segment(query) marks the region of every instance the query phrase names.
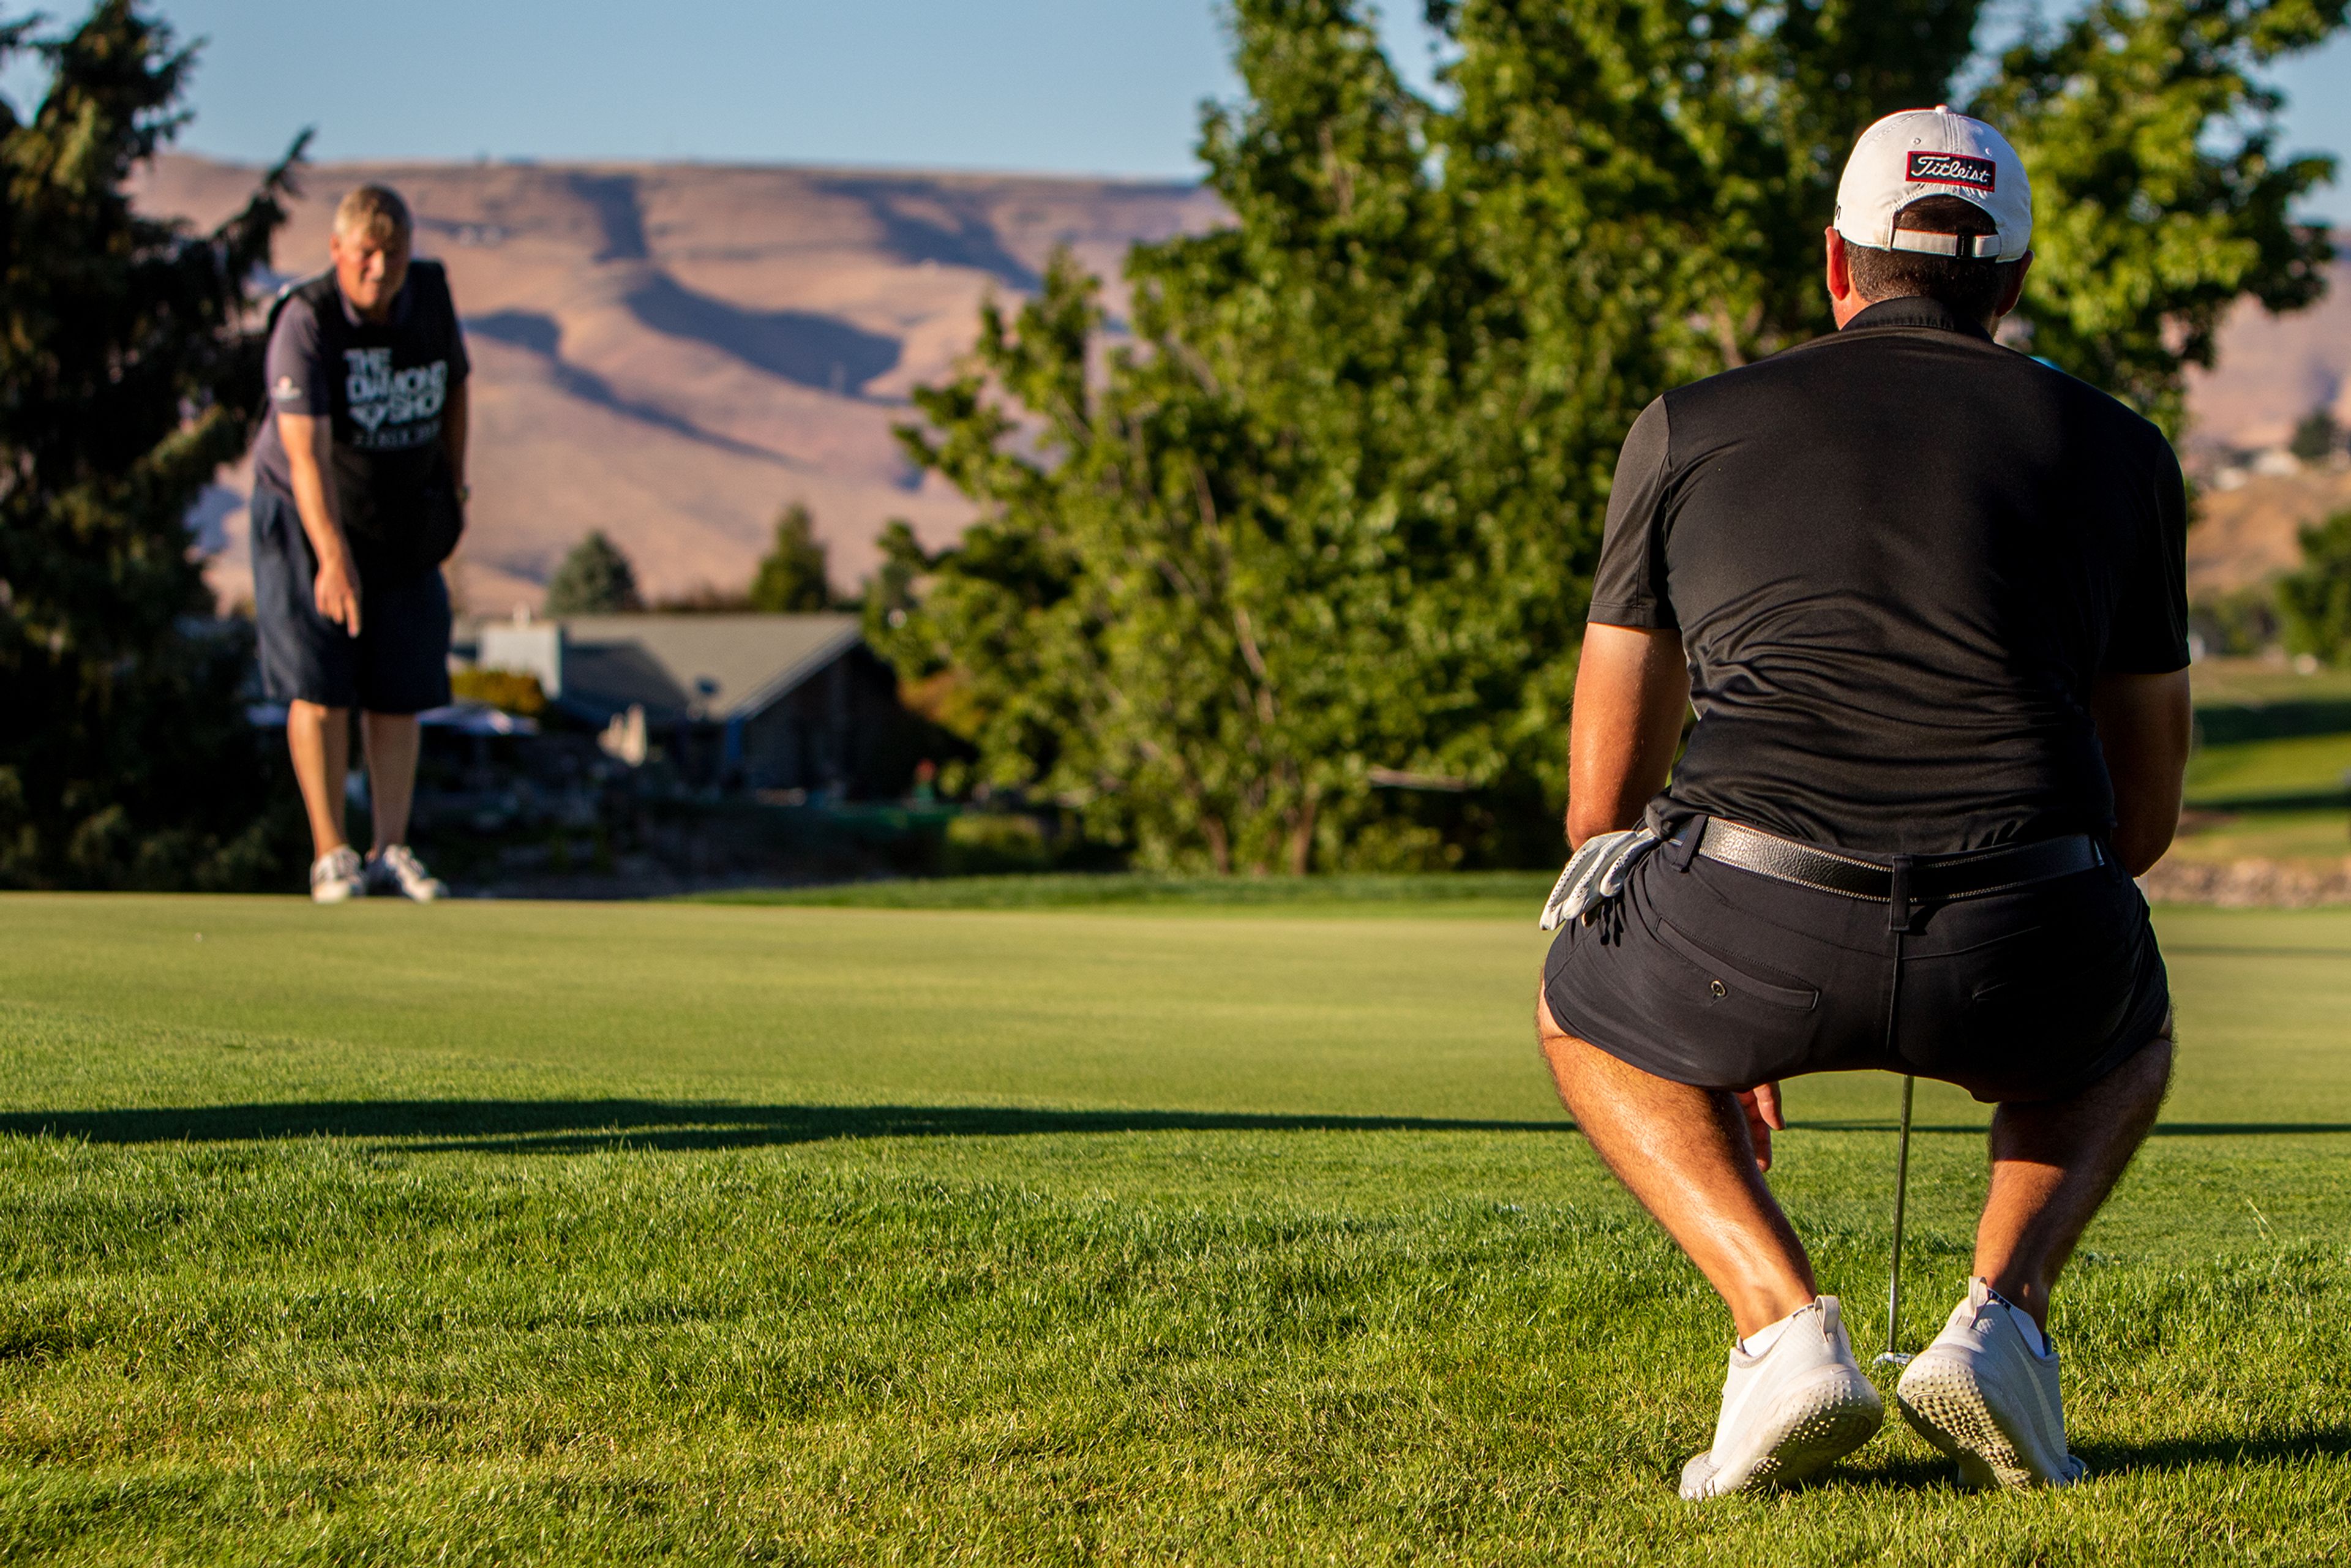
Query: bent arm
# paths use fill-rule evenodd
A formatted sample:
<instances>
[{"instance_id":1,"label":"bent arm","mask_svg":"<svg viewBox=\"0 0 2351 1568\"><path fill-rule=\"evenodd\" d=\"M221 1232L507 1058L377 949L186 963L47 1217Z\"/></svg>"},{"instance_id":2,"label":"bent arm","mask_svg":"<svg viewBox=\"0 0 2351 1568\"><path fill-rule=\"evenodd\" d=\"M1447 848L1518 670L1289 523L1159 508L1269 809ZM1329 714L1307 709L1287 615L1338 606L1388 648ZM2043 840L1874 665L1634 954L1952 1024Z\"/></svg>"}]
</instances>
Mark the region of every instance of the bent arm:
<instances>
[{"instance_id":1,"label":"bent arm","mask_svg":"<svg viewBox=\"0 0 2351 1568\"><path fill-rule=\"evenodd\" d=\"M1646 803L1667 781L1689 698L1688 674L1679 632L1675 629L1643 629L1594 623L1587 628L1573 701L1567 835L1573 847L1597 834L1631 827L1639 821Z\"/></svg>"},{"instance_id":2,"label":"bent arm","mask_svg":"<svg viewBox=\"0 0 2351 1568\"><path fill-rule=\"evenodd\" d=\"M2192 722L2189 674L2185 669L2158 674L2105 674L2097 677L2092 695L2092 714L2113 787L2116 821L2113 850L2131 876L2141 875L2165 854L2176 832L2180 810Z\"/></svg>"}]
</instances>

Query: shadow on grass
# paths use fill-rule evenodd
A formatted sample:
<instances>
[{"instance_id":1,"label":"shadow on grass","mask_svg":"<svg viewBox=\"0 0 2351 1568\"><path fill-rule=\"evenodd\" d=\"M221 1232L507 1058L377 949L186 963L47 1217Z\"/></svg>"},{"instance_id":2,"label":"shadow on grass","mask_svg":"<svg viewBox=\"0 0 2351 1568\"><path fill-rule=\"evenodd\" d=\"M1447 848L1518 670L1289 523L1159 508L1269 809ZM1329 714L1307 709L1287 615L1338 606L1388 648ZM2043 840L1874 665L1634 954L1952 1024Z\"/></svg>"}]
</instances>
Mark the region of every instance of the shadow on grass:
<instances>
[{"instance_id":1,"label":"shadow on grass","mask_svg":"<svg viewBox=\"0 0 2351 1568\"><path fill-rule=\"evenodd\" d=\"M2339 1460L2351 1457L2351 1425L2338 1424L2291 1432L2247 1437L2183 1437L2140 1444L2084 1444L2076 1448L2089 1467L2091 1477L2190 1469L2205 1466L2278 1463L2305 1460Z\"/></svg>"},{"instance_id":2,"label":"shadow on grass","mask_svg":"<svg viewBox=\"0 0 2351 1568\"><path fill-rule=\"evenodd\" d=\"M2337 1425L2248 1437L2180 1437L2144 1443L2076 1443L2072 1446L2088 1466L2087 1482L2135 1474L2182 1471L2210 1466L2237 1466L2339 1460L2351 1457L2351 1425ZM1953 1490L1958 1485L1956 1467L1948 1458L1907 1455L1876 1458L1865 1468L1836 1465L1812 1479L1803 1490L1846 1488L1865 1491ZM1889 1401L1889 1426L1899 1424Z\"/></svg>"},{"instance_id":3,"label":"shadow on grass","mask_svg":"<svg viewBox=\"0 0 2351 1568\"><path fill-rule=\"evenodd\" d=\"M365 1101L0 1113L0 1134L48 1135L108 1145L210 1143L331 1137L400 1141L423 1149L567 1153L598 1148L716 1149L892 1137L964 1137L1185 1131L1329 1132L1560 1133L1571 1123L1369 1116L929 1106L762 1105L611 1099L574 1101Z\"/></svg>"},{"instance_id":4,"label":"shadow on grass","mask_svg":"<svg viewBox=\"0 0 2351 1568\"><path fill-rule=\"evenodd\" d=\"M2158 1124L2149 1135L2155 1137L2306 1134L2338 1134L2351 1133L2351 1123L2169 1122ZM1790 1130L1845 1133L1897 1133L1899 1123L1891 1117L1793 1121ZM1989 1117L1985 1122L1968 1124L1913 1124L1913 1134L1983 1135L1990 1126ZM0 1118L0 1129L5 1129L7 1118Z\"/></svg>"},{"instance_id":5,"label":"shadow on grass","mask_svg":"<svg viewBox=\"0 0 2351 1568\"><path fill-rule=\"evenodd\" d=\"M2351 957L2351 947L2258 946L2207 944L2164 943L2161 950L2166 956L2179 956L2241 957L2336 958Z\"/></svg>"}]
</instances>

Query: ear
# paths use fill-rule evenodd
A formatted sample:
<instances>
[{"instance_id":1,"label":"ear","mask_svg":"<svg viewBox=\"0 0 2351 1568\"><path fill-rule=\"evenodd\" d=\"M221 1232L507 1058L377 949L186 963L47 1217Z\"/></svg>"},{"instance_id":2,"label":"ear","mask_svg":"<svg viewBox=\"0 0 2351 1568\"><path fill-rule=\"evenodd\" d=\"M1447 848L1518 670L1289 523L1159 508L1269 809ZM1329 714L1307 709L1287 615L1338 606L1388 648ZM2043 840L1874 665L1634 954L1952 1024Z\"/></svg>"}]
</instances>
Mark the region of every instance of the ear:
<instances>
[{"instance_id":1,"label":"ear","mask_svg":"<svg viewBox=\"0 0 2351 1568\"><path fill-rule=\"evenodd\" d=\"M1825 255L1825 284L1832 306L1832 316L1839 329L1869 304L1856 294L1852 279L1846 244L1841 234L1832 225L1824 231Z\"/></svg>"},{"instance_id":2,"label":"ear","mask_svg":"<svg viewBox=\"0 0 2351 1568\"><path fill-rule=\"evenodd\" d=\"M1992 324L1996 329L2000 320L2016 308L2021 300L2034 255L2029 250L2020 260L2014 276L1992 313Z\"/></svg>"}]
</instances>

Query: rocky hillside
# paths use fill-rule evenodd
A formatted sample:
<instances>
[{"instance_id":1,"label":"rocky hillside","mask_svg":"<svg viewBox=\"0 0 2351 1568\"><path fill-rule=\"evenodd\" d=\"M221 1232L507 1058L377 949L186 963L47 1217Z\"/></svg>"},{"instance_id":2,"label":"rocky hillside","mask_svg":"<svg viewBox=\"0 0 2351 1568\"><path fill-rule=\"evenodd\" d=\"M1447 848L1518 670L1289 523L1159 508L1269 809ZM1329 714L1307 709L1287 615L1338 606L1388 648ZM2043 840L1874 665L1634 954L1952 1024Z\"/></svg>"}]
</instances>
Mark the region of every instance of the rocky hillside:
<instances>
[{"instance_id":1,"label":"rocky hillside","mask_svg":"<svg viewBox=\"0 0 2351 1568\"><path fill-rule=\"evenodd\" d=\"M556 561L586 530L601 528L631 555L650 594L746 582L779 506L797 497L811 507L843 588L870 570L879 526L904 516L931 542L951 538L968 511L953 491L910 470L889 434L914 384L941 377L972 338L980 298L1029 289L1057 245L1112 279L1129 244L1209 225L1220 208L1194 186L1061 179L694 165L574 166L486 163L325 166L309 171L276 262L290 277L323 267L331 205L353 183L378 179L403 192L419 218L419 251L446 262L475 362L474 509L454 580L463 601L478 614L535 602ZM177 156L162 159L140 194L147 209L211 223L233 210L253 184L251 170ZM249 591L243 538L245 475L230 474L201 511L218 591L231 601Z\"/></svg>"},{"instance_id":2,"label":"rocky hillside","mask_svg":"<svg viewBox=\"0 0 2351 1568\"><path fill-rule=\"evenodd\" d=\"M2338 423L2351 427L2351 260L2338 259L2331 269L2329 293L2311 310L2272 317L2252 301L2240 301L2221 331L2215 369L2190 376L2190 447L2207 453L2223 447L2250 452L2283 445L2297 423L2317 406L2331 407Z\"/></svg>"},{"instance_id":3,"label":"rocky hillside","mask_svg":"<svg viewBox=\"0 0 2351 1568\"><path fill-rule=\"evenodd\" d=\"M345 189L370 178L401 188L419 215L419 249L447 263L475 365L475 508L454 580L475 614L534 603L560 555L589 528L602 528L630 553L649 592L664 596L746 581L778 507L797 497L811 506L844 589L872 569L873 536L888 517L906 517L927 541L945 542L968 517L958 496L910 470L889 434L914 386L942 376L972 339L980 298L1031 288L1053 247L1065 244L1113 286L1127 246L1214 225L1221 209L1197 187L1085 180L701 165L541 165L486 162L324 166L309 171L277 263L288 277L323 266L329 209ZM2193 382L2193 444L2209 470L2230 452L2274 447L2310 408L2325 402L2351 424L2351 265L2337 264L2335 289L2318 309L2280 321L2245 306L2227 327L2220 366ZM2235 586L2292 564L2297 525L2351 501L2351 480L2308 472L2212 490L2192 550L2199 586ZM141 196L148 209L211 223L244 199L252 170L169 155L149 175ZM200 511L217 590L229 601L249 591L243 544L245 476L229 474Z\"/></svg>"}]
</instances>

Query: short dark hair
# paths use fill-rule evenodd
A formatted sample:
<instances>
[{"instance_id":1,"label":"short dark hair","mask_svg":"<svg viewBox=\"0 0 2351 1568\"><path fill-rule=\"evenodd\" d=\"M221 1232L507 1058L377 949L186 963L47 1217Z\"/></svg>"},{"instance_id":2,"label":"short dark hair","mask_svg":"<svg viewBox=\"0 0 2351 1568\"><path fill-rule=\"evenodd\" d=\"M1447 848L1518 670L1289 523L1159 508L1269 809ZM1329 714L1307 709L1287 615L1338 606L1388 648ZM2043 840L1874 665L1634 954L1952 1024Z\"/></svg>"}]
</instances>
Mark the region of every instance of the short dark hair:
<instances>
[{"instance_id":1,"label":"short dark hair","mask_svg":"<svg viewBox=\"0 0 2351 1568\"><path fill-rule=\"evenodd\" d=\"M1869 247L1848 244L1846 252L1852 285L1863 298L1873 301L1922 296L1935 299L1966 319L1989 322L2023 263ZM1984 209L1954 195L1929 195L1908 204L1896 214L1896 226L1932 233L1971 235L1996 234L1996 225Z\"/></svg>"}]
</instances>

